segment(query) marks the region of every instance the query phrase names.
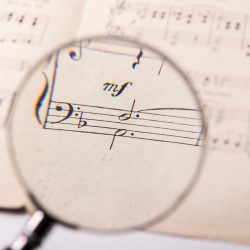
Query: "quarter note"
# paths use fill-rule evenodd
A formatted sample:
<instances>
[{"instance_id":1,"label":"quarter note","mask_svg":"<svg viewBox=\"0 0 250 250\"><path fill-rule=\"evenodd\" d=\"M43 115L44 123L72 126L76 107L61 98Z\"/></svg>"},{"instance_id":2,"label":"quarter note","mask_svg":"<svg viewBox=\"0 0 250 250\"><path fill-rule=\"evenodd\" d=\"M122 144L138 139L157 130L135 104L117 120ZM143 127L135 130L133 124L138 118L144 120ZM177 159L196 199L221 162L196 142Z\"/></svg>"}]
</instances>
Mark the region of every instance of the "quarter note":
<instances>
[{"instance_id":1,"label":"quarter note","mask_svg":"<svg viewBox=\"0 0 250 250\"><path fill-rule=\"evenodd\" d=\"M38 19L39 18L35 17L32 23L32 26L36 26L38 21Z\"/></svg>"},{"instance_id":2,"label":"quarter note","mask_svg":"<svg viewBox=\"0 0 250 250\"><path fill-rule=\"evenodd\" d=\"M24 21L25 16L23 15L21 15L20 19L18 21L21 25Z\"/></svg>"},{"instance_id":3,"label":"quarter note","mask_svg":"<svg viewBox=\"0 0 250 250\"><path fill-rule=\"evenodd\" d=\"M191 24L193 19L193 15L192 14L188 14L187 17L187 22L186 20L187 24Z\"/></svg>"},{"instance_id":4,"label":"quarter note","mask_svg":"<svg viewBox=\"0 0 250 250\"><path fill-rule=\"evenodd\" d=\"M174 13L177 21L180 21L182 16L182 12L181 11L177 11L179 12Z\"/></svg>"},{"instance_id":5,"label":"quarter note","mask_svg":"<svg viewBox=\"0 0 250 250\"><path fill-rule=\"evenodd\" d=\"M8 19L6 20L11 21L12 17L13 17L13 13L11 11L8 16Z\"/></svg>"}]
</instances>

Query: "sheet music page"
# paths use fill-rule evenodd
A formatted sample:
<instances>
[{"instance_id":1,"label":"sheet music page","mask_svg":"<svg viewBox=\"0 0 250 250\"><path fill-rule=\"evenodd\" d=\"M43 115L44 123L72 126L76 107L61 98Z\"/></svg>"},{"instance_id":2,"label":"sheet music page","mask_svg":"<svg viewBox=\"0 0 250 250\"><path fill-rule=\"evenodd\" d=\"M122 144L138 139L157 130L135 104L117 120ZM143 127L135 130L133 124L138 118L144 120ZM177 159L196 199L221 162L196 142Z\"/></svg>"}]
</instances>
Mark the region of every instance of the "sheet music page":
<instances>
[{"instance_id":1,"label":"sheet music page","mask_svg":"<svg viewBox=\"0 0 250 250\"><path fill-rule=\"evenodd\" d=\"M250 244L250 219L249 215L250 207L250 184L249 180L250 170L250 70L250 2L246 0L237 1L233 0L171 0L161 1L149 0L145 1L123 0L111 0L95 1L87 1L79 35L104 33L122 35L136 36L162 49L177 61L192 79L204 105L206 114L209 121L208 150L203 172L198 184L183 205L169 218L147 230L156 232L217 239ZM98 19L94 14L98 4Z\"/></svg>"},{"instance_id":2,"label":"sheet music page","mask_svg":"<svg viewBox=\"0 0 250 250\"><path fill-rule=\"evenodd\" d=\"M53 48L69 40L74 38L77 31L82 10L84 6L84 0L75 0L71 1L63 0L59 1L51 0L0 0L0 73L1 77L0 88L0 156L1 160L0 169L0 208L15 208L24 206L25 198L21 188L18 183L11 167L6 147L5 132L4 128L9 109L15 92L22 78L32 65L36 61L47 52ZM74 12L74 18L71 17Z\"/></svg>"}]
</instances>

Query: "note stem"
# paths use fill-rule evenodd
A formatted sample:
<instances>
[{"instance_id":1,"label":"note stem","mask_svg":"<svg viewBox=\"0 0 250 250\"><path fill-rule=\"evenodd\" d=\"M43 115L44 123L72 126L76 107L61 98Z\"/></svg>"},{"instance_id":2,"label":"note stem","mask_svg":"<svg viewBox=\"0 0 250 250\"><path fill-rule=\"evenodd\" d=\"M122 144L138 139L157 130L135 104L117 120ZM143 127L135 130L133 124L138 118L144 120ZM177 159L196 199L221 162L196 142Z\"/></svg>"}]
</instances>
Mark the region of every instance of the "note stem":
<instances>
[{"instance_id":1,"label":"note stem","mask_svg":"<svg viewBox=\"0 0 250 250\"><path fill-rule=\"evenodd\" d=\"M113 136L112 141L110 147L110 151L112 149L115 139L117 136L124 136L127 132L127 130L125 129L117 129Z\"/></svg>"},{"instance_id":2,"label":"note stem","mask_svg":"<svg viewBox=\"0 0 250 250\"><path fill-rule=\"evenodd\" d=\"M129 120L131 117L134 109L135 101L136 100L134 100L130 111L127 113L123 113L123 114L119 116L119 120L124 121Z\"/></svg>"}]
</instances>

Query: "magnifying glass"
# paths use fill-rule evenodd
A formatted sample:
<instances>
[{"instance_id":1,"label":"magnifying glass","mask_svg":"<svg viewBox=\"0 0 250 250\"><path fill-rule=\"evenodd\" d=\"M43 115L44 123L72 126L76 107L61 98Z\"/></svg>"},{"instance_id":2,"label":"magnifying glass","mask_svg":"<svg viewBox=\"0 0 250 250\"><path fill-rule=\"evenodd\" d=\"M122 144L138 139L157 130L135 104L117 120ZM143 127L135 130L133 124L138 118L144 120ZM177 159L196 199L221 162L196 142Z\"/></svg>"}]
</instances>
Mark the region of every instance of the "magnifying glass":
<instances>
[{"instance_id":1,"label":"magnifying glass","mask_svg":"<svg viewBox=\"0 0 250 250\"><path fill-rule=\"evenodd\" d=\"M156 49L138 41L111 36L82 39L65 45L52 52L37 64L22 83L17 93L8 123L7 133L10 153L15 170L26 192L37 209L22 233L8 249L32 249L39 245L43 237L55 221L79 229L90 230L94 232L119 232L135 229L142 229L168 216L183 200L188 194L199 176L205 149L205 122L200 102L187 76L171 58Z\"/></svg>"}]
</instances>

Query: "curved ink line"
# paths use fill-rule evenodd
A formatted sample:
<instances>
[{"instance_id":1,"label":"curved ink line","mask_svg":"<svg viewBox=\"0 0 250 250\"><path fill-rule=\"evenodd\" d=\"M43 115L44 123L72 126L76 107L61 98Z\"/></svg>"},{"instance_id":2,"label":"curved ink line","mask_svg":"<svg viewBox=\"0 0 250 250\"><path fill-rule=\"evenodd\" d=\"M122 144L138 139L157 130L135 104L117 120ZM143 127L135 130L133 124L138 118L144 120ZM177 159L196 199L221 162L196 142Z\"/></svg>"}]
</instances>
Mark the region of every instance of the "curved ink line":
<instances>
[{"instance_id":1,"label":"curved ink line","mask_svg":"<svg viewBox=\"0 0 250 250\"><path fill-rule=\"evenodd\" d=\"M136 99L135 101L134 99L131 110L128 112L124 113L118 117L119 120L124 121L129 120L131 118L133 111L134 113L134 107Z\"/></svg>"},{"instance_id":2,"label":"curved ink line","mask_svg":"<svg viewBox=\"0 0 250 250\"><path fill-rule=\"evenodd\" d=\"M81 59L82 55L82 46L80 42L79 47L79 53L78 57L76 51L72 49L69 51L69 55L72 60L77 61Z\"/></svg>"},{"instance_id":3,"label":"curved ink line","mask_svg":"<svg viewBox=\"0 0 250 250\"><path fill-rule=\"evenodd\" d=\"M137 112L149 111L160 110L174 110L189 111L198 111L196 112L200 111L198 109L194 109L182 108L154 108L150 109L146 109L138 110Z\"/></svg>"},{"instance_id":4,"label":"curved ink line","mask_svg":"<svg viewBox=\"0 0 250 250\"><path fill-rule=\"evenodd\" d=\"M127 130L125 129L117 129L113 136L112 141L110 147L110 151L112 149L115 139L117 136L124 136L127 132ZM123 133L120 133L121 132Z\"/></svg>"},{"instance_id":5,"label":"curved ink line","mask_svg":"<svg viewBox=\"0 0 250 250\"><path fill-rule=\"evenodd\" d=\"M48 57L47 62L45 68L47 68L50 64L52 60L53 56L53 54L52 54Z\"/></svg>"},{"instance_id":6,"label":"curved ink line","mask_svg":"<svg viewBox=\"0 0 250 250\"><path fill-rule=\"evenodd\" d=\"M45 85L40 95L35 107L35 115L39 124L42 125L42 122L40 116L40 110L42 106L44 100L48 92L49 87L47 75L43 72L42 73L45 79Z\"/></svg>"},{"instance_id":7,"label":"curved ink line","mask_svg":"<svg viewBox=\"0 0 250 250\"><path fill-rule=\"evenodd\" d=\"M131 82L125 82L121 87L119 90L115 90L117 89L113 90L113 92L119 92L115 94L114 93L110 95L113 95L111 96L116 97L120 95L125 89L128 85L132 86L134 84Z\"/></svg>"},{"instance_id":8,"label":"curved ink line","mask_svg":"<svg viewBox=\"0 0 250 250\"><path fill-rule=\"evenodd\" d=\"M67 114L64 118L60 120L55 122L50 122L53 123L59 123L67 119L71 116L74 111L73 106L69 103L64 103L68 105L69 109Z\"/></svg>"},{"instance_id":9,"label":"curved ink line","mask_svg":"<svg viewBox=\"0 0 250 250\"><path fill-rule=\"evenodd\" d=\"M119 129L113 134L116 136L122 136L126 134L127 132L127 130L125 129ZM123 133L120 133L121 132Z\"/></svg>"},{"instance_id":10,"label":"curved ink line","mask_svg":"<svg viewBox=\"0 0 250 250\"><path fill-rule=\"evenodd\" d=\"M137 58L137 62L136 60L132 65L132 68L135 69L136 65L139 65L140 64L140 60L143 55L143 51L144 50L140 49L139 53L136 58Z\"/></svg>"}]
</instances>

